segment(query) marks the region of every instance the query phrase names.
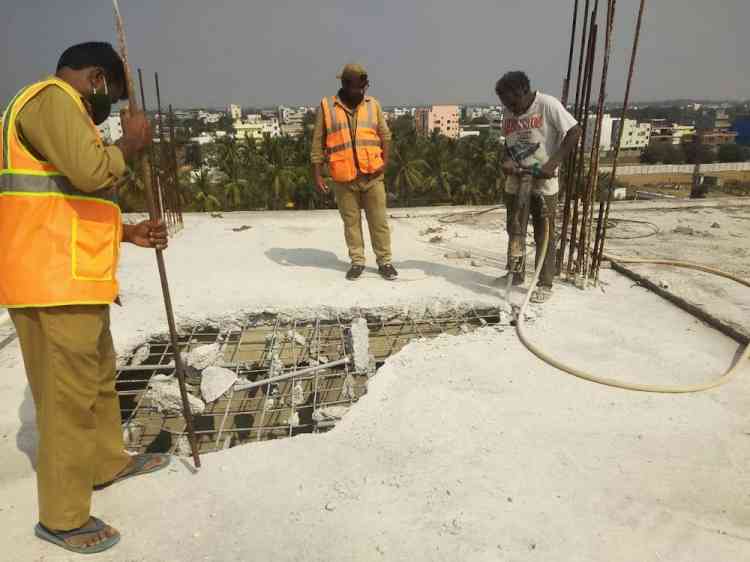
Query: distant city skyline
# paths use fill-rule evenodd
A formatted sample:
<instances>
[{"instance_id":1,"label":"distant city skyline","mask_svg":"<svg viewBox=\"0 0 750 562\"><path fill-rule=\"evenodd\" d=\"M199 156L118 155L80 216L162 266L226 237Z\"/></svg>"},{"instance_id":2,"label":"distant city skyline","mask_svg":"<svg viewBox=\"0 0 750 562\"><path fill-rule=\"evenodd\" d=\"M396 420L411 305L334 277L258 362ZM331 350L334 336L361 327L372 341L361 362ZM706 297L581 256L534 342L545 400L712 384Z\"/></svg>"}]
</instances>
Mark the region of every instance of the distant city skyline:
<instances>
[{"instance_id":1,"label":"distant city skyline","mask_svg":"<svg viewBox=\"0 0 750 562\"><path fill-rule=\"evenodd\" d=\"M143 68L150 102L153 107L153 72L159 71L164 101L179 107L225 107L232 103L257 107L280 105L311 105L337 90L336 73L345 62L359 61L368 69L372 84L370 93L389 106L414 106L436 104L497 104L493 89L495 80L507 70L524 69L537 89L558 96L566 69L573 1L510 4L482 0L472 3L437 0L407 3L390 0L319 0L312 2L226 0L217 6L197 0L164 0L149 3L121 0L120 5L126 22L132 65ZM665 0L647 3L632 96L640 104L668 99L743 100L750 98L750 76L743 55L750 51L750 36L744 29L750 19L750 1L736 0L708 3L695 0ZM110 1L76 0L52 3L11 1L5 10L5 55L0 64L5 79L0 83L0 105L4 105L21 86L52 72L60 53L71 44L88 40L105 40L116 44ZM638 0L617 1L617 11L608 99L622 99Z\"/></svg>"}]
</instances>

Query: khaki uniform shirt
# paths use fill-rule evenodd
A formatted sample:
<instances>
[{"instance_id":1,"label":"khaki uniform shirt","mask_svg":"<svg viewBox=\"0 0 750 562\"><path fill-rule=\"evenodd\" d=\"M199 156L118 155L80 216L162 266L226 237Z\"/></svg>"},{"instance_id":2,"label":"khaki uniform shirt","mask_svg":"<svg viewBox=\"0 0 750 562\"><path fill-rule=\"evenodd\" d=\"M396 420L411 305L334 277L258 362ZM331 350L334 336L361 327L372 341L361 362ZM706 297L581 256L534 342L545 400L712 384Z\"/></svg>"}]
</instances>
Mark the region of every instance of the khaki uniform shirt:
<instances>
[{"instance_id":1,"label":"khaki uniform shirt","mask_svg":"<svg viewBox=\"0 0 750 562\"><path fill-rule=\"evenodd\" d=\"M50 163L60 172L67 177L74 187L84 192L91 192L110 187L114 181L126 174L126 165L121 150L117 147L104 147L98 141L87 115L83 114L70 96L58 87L50 86L43 90L26 104L18 115L16 123L21 141L34 156Z\"/></svg>"}]
</instances>

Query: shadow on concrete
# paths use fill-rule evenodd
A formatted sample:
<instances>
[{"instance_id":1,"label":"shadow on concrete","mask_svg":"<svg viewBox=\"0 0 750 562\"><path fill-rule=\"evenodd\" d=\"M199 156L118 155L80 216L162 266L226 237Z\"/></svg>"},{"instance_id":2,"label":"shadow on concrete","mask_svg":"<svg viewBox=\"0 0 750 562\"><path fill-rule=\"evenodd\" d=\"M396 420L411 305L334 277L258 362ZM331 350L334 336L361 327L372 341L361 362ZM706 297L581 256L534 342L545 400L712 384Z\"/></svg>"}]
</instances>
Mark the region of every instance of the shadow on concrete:
<instances>
[{"instance_id":1,"label":"shadow on concrete","mask_svg":"<svg viewBox=\"0 0 750 562\"><path fill-rule=\"evenodd\" d=\"M271 248L265 252L266 257L280 265L287 266L307 267L325 269L331 269L337 271L345 272L349 269L350 264L339 259L337 255L330 251L311 248Z\"/></svg>"},{"instance_id":2,"label":"shadow on concrete","mask_svg":"<svg viewBox=\"0 0 750 562\"><path fill-rule=\"evenodd\" d=\"M17 448L28 457L32 469L36 470L38 445L39 439L36 423L36 412L30 387L27 386L25 392L23 401L19 409L19 417L21 424L16 437Z\"/></svg>"},{"instance_id":3,"label":"shadow on concrete","mask_svg":"<svg viewBox=\"0 0 750 562\"><path fill-rule=\"evenodd\" d=\"M411 270L419 270L427 277L439 277L450 283L481 295L499 298L503 298L503 292L497 282L497 278L472 269L466 269L436 262L431 262L420 260L405 260L394 262L394 266L398 269ZM350 266L349 262L342 261L334 252L312 248L271 248L264 253L269 259L282 266L308 267L346 272ZM368 271L372 269L377 273L377 269L368 267ZM408 277L407 273L402 277Z\"/></svg>"},{"instance_id":4,"label":"shadow on concrete","mask_svg":"<svg viewBox=\"0 0 750 562\"><path fill-rule=\"evenodd\" d=\"M494 297L502 297L498 289L497 278L475 270L462 268L435 262L429 262L421 260L406 260L393 263L397 269L412 270L416 269L421 271L428 277L440 277L450 283L479 294Z\"/></svg>"}]
</instances>

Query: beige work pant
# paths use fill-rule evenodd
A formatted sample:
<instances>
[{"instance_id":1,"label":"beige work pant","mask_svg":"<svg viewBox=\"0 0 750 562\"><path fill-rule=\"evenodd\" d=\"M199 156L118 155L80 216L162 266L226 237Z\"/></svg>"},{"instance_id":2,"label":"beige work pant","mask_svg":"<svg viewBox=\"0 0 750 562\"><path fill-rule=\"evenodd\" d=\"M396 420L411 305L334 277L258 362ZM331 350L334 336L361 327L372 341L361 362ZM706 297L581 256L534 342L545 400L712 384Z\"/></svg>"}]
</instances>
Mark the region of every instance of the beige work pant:
<instances>
[{"instance_id":1,"label":"beige work pant","mask_svg":"<svg viewBox=\"0 0 750 562\"><path fill-rule=\"evenodd\" d=\"M383 176L372 179L360 179L345 184L333 183L337 203L344 225L345 238L352 265L365 265L365 253L361 217L361 211L364 210L367 219L372 245L378 266L392 262L390 229L387 220L386 199L386 192Z\"/></svg>"},{"instance_id":2,"label":"beige work pant","mask_svg":"<svg viewBox=\"0 0 750 562\"><path fill-rule=\"evenodd\" d=\"M118 397L115 390L115 352L110 331L109 307L102 305L12 309L10 313L18 334L29 383L35 404L37 425L40 438L37 463L37 481L40 522L49 529L68 530L80 527L89 520L93 485L109 482L128 464L130 457L124 450Z\"/></svg>"}]
</instances>

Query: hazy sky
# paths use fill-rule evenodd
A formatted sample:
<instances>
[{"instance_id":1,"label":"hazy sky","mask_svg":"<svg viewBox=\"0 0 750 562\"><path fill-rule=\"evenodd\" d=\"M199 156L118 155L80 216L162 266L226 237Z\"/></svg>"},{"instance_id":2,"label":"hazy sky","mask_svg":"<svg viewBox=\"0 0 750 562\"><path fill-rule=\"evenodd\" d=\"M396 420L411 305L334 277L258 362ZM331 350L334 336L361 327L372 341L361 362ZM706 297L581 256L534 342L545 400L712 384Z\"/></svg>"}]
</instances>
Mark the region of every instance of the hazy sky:
<instances>
[{"instance_id":1,"label":"hazy sky","mask_svg":"<svg viewBox=\"0 0 750 562\"><path fill-rule=\"evenodd\" d=\"M359 61L368 68L372 85L370 93L380 98L384 105L434 103L494 102L493 83L506 70L525 69L538 89L558 96L566 69L573 0L527 0L519 2L496 0L267 0L120 0L128 34L131 63L150 76L148 88L152 92L153 71L160 72L163 98L177 106L225 106L232 102L244 105L313 104L337 89L336 71L347 61ZM644 100L671 98L750 98L750 65L749 0L648 0L634 87L634 98ZM3 0L5 47L0 59L0 107L23 85L53 71L59 54L69 45L88 40L106 40L116 44L110 0ZM609 99L621 99L638 0L618 0Z\"/></svg>"}]
</instances>

